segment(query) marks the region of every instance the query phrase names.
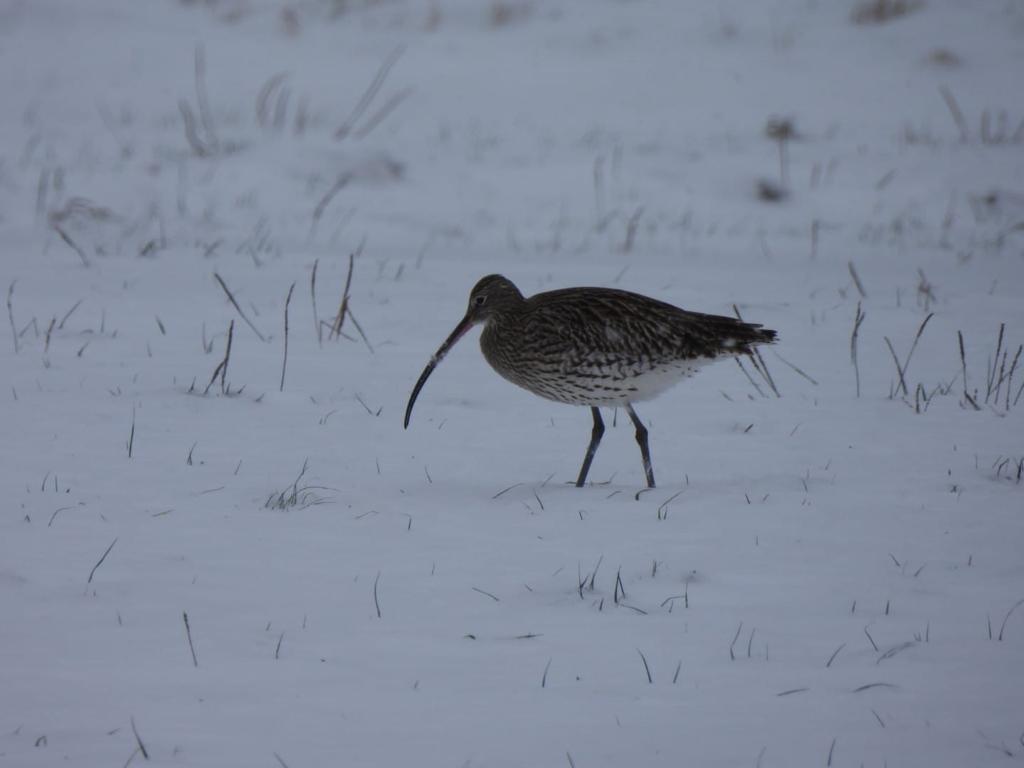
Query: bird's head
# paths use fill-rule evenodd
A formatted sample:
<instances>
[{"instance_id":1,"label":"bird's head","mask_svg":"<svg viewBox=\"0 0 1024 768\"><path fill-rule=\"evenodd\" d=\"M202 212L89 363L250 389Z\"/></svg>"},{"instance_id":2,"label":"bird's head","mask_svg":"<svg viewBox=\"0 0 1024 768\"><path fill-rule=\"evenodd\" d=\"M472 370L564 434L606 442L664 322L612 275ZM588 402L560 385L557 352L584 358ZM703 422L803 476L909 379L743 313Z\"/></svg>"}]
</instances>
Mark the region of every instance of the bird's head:
<instances>
[{"instance_id":1,"label":"bird's head","mask_svg":"<svg viewBox=\"0 0 1024 768\"><path fill-rule=\"evenodd\" d=\"M485 323L513 309L525 299L515 285L505 277L496 274L483 277L472 289L465 315L446 340L432 357L417 382L410 397L405 414L404 427L408 426L415 400L432 371L459 339L474 325Z\"/></svg>"},{"instance_id":2,"label":"bird's head","mask_svg":"<svg viewBox=\"0 0 1024 768\"><path fill-rule=\"evenodd\" d=\"M500 275L494 274L482 278L471 290L466 313L462 323L469 322L467 328L480 323L485 323L493 317L503 312L507 312L523 301L523 296L516 286L506 278Z\"/></svg>"}]
</instances>

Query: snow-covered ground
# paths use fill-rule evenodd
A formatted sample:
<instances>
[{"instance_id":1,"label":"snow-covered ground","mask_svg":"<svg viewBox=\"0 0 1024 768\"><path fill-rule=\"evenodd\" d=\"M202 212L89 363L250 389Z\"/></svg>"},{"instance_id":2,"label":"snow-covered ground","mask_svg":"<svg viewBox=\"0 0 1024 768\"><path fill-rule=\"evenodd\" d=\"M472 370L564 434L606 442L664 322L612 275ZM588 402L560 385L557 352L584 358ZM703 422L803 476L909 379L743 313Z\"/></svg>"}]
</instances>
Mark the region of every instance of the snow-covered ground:
<instances>
[{"instance_id":1,"label":"snow-covered ground","mask_svg":"<svg viewBox=\"0 0 1024 768\"><path fill-rule=\"evenodd\" d=\"M1024 362L1016 359L1024 338L1024 5L1008 0L843 1L407 0L7 1L0 3L0 431L0 764L222 766L1001 766L1024 762L1024 604ZM626 287L700 312L733 313L778 330L781 343L762 352L780 396L751 367L722 362L637 410L649 424L658 489L648 491L628 418L608 430L585 489L572 487L591 430L588 411L543 401L500 380L468 338L432 374L406 432L401 417L415 377L464 312L469 287L489 272L502 272L527 292L580 284ZM354 252L343 337L330 338ZM213 380L234 323L227 373Z\"/></svg>"}]
</instances>

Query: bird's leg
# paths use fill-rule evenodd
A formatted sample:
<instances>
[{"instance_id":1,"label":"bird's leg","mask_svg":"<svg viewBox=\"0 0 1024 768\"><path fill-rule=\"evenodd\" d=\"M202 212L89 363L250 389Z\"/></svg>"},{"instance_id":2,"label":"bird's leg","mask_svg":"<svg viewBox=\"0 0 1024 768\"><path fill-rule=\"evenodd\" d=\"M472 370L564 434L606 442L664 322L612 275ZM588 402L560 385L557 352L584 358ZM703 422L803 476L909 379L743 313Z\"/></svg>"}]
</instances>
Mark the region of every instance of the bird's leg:
<instances>
[{"instance_id":1,"label":"bird's leg","mask_svg":"<svg viewBox=\"0 0 1024 768\"><path fill-rule=\"evenodd\" d=\"M605 427L598 407L591 407L593 418L593 425L592 434L576 484L576 487L583 487L590 467L598 446L603 435Z\"/></svg>"},{"instance_id":2,"label":"bird's leg","mask_svg":"<svg viewBox=\"0 0 1024 768\"><path fill-rule=\"evenodd\" d=\"M636 429L635 434L636 439L641 451L642 459L648 487L653 489L655 485L648 442L648 431L637 415L631 404L626 403L625 407Z\"/></svg>"}]
</instances>

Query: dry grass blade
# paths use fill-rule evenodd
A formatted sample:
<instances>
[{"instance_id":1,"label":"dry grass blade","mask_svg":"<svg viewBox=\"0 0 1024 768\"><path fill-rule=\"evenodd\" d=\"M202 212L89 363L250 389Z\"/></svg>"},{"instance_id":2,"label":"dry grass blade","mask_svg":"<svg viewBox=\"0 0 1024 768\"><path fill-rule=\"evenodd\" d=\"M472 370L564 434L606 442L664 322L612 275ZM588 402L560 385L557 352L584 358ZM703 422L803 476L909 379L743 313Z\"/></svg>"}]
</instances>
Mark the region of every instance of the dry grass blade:
<instances>
[{"instance_id":1,"label":"dry grass blade","mask_svg":"<svg viewBox=\"0 0 1024 768\"><path fill-rule=\"evenodd\" d=\"M50 169L44 168L40 173L37 188L35 213L37 221L41 221L44 217L46 213L48 192L50 185Z\"/></svg>"},{"instance_id":2,"label":"dry grass blade","mask_svg":"<svg viewBox=\"0 0 1024 768\"><path fill-rule=\"evenodd\" d=\"M997 638L999 642L1002 642L1006 625L1012 614L1022 605L1024 605L1024 598L1016 602L1007 613L1002 622Z\"/></svg>"},{"instance_id":3,"label":"dry grass blade","mask_svg":"<svg viewBox=\"0 0 1024 768\"><path fill-rule=\"evenodd\" d=\"M915 641L907 641L890 648L876 659L876 665L881 663L883 661L890 659L901 652L915 646L918 643Z\"/></svg>"},{"instance_id":4,"label":"dry grass blade","mask_svg":"<svg viewBox=\"0 0 1024 768\"><path fill-rule=\"evenodd\" d=\"M750 356L751 363L768 384L777 398L781 396L767 367L759 350L754 348Z\"/></svg>"},{"instance_id":5,"label":"dry grass blade","mask_svg":"<svg viewBox=\"0 0 1024 768\"><path fill-rule=\"evenodd\" d=\"M765 381L766 381L777 398L781 396L758 348L754 346L749 356L752 364ZM733 304L734 313L741 322L744 322L737 305Z\"/></svg>"},{"instance_id":6,"label":"dry grass blade","mask_svg":"<svg viewBox=\"0 0 1024 768\"><path fill-rule=\"evenodd\" d=\"M295 282L293 282L290 287L287 295L284 310L284 349L282 367L279 391L283 392L285 382L285 378L288 355L288 343L289 331L288 312L290 303L295 286Z\"/></svg>"},{"instance_id":7,"label":"dry grass blade","mask_svg":"<svg viewBox=\"0 0 1024 768\"><path fill-rule=\"evenodd\" d=\"M998 405L1003 382L1005 379L1008 350L1003 350L1002 359L999 369L999 373L997 377L993 394L993 401Z\"/></svg>"},{"instance_id":8,"label":"dry grass blade","mask_svg":"<svg viewBox=\"0 0 1024 768\"><path fill-rule=\"evenodd\" d=\"M221 390L222 394L227 394L226 381L226 375L229 362L232 345L233 335L233 327L234 321L231 320L229 326L226 345L225 356L215 368L210 380L204 391L204 395L208 394L210 389L219 376L221 381Z\"/></svg>"},{"instance_id":9,"label":"dry grass blade","mask_svg":"<svg viewBox=\"0 0 1024 768\"><path fill-rule=\"evenodd\" d=\"M84 266L89 267L91 263L84 251L66 232L60 225L54 222L51 225L54 230L68 246L74 250L80 258Z\"/></svg>"},{"instance_id":10,"label":"dry grass blade","mask_svg":"<svg viewBox=\"0 0 1024 768\"><path fill-rule=\"evenodd\" d=\"M774 356L795 372L815 386L819 386L819 382L812 377L797 366L783 357L777 352L773 350Z\"/></svg>"},{"instance_id":11,"label":"dry grass blade","mask_svg":"<svg viewBox=\"0 0 1024 768\"><path fill-rule=\"evenodd\" d=\"M128 458L133 458L133 452L134 440L136 421L136 411L133 405L132 414L132 418L129 439L127 443L127 448Z\"/></svg>"},{"instance_id":12,"label":"dry grass blade","mask_svg":"<svg viewBox=\"0 0 1024 768\"><path fill-rule=\"evenodd\" d=\"M929 313L922 322L914 338L913 342L902 367L904 372L908 369L911 358L926 327L934 315L934 313Z\"/></svg>"},{"instance_id":13,"label":"dry grass blade","mask_svg":"<svg viewBox=\"0 0 1024 768\"><path fill-rule=\"evenodd\" d=\"M183 618L188 642L194 667L198 668L198 661L193 641L187 612L183 612Z\"/></svg>"},{"instance_id":14,"label":"dry grass blade","mask_svg":"<svg viewBox=\"0 0 1024 768\"><path fill-rule=\"evenodd\" d=\"M905 359L901 365L891 340L886 336L884 339L892 356L898 373L899 381L897 392L902 389L904 395L909 395L909 390L906 381L906 372L912 357L920 339L926 327L934 313L929 313L920 325Z\"/></svg>"},{"instance_id":15,"label":"dry grass blade","mask_svg":"<svg viewBox=\"0 0 1024 768\"><path fill-rule=\"evenodd\" d=\"M857 351L857 346L859 330L866 316L861 307L861 303L858 302L855 314L854 326L851 334L850 349L851 359L855 372L856 397L860 398L860 378Z\"/></svg>"},{"instance_id":16,"label":"dry grass blade","mask_svg":"<svg viewBox=\"0 0 1024 768\"><path fill-rule=\"evenodd\" d=\"M193 152L199 157L208 157L214 154L213 149L199 136L198 127L195 115L187 101L179 100L179 110L182 117L186 139Z\"/></svg>"},{"instance_id":17,"label":"dry grass blade","mask_svg":"<svg viewBox=\"0 0 1024 768\"><path fill-rule=\"evenodd\" d=\"M206 69L205 64L205 48L200 44L195 47L194 64L196 96L200 121L210 141L211 148L216 151L219 144L213 122L212 113L209 106L205 80Z\"/></svg>"},{"instance_id":18,"label":"dry grass blade","mask_svg":"<svg viewBox=\"0 0 1024 768\"><path fill-rule=\"evenodd\" d=\"M863 628L864 633L869 640L875 652L880 651L876 643L873 638L870 634L868 630L870 625L868 625Z\"/></svg>"},{"instance_id":19,"label":"dry grass blade","mask_svg":"<svg viewBox=\"0 0 1024 768\"><path fill-rule=\"evenodd\" d=\"M899 687L894 684L883 682L876 682L859 686L853 690L854 693L858 693L877 688L895 689Z\"/></svg>"},{"instance_id":20,"label":"dry grass blade","mask_svg":"<svg viewBox=\"0 0 1024 768\"><path fill-rule=\"evenodd\" d=\"M1019 362L1021 355L1024 350L1024 345L1019 345L1016 353L1013 359L1008 375L1006 393L1005 410L1009 412L1010 406L1010 397L1012 386L1013 376Z\"/></svg>"},{"instance_id":21,"label":"dry grass blade","mask_svg":"<svg viewBox=\"0 0 1024 768\"><path fill-rule=\"evenodd\" d=\"M787 142L797 138L798 136L792 119L775 117L768 120L765 126L765 135L777 142L779 154L779 183L782 188L787 188L789 184L788 161Z\"/></svg>"},{"instance_id":22,"label":"dry grass blade","mask_svg":"<svg viewBox=\"0 0 1024 768\"><path fill-rule=\"evenodd\" d=\"M375 352L374 348L370 342L361 325L349 307L346 310L347 315L351 318L354 326L355 326L358 333L371 354Z\"/></svg>"},{"instance_id":23,"label":"dry grass blade","mask_svg":"<svg viewBox=\"0 0 1024 768\"><path fill-rule=\"evenodd\" d=\"M750 383L761 397L765 397L764 393L738 357L733 358Z\"/></svg>"},{"instance_id":24,"label":"dry grass blade","mask_svg":"<svg viewBox=\"0 0 1024 768\"><path fill-rule=\"evenodd\" d=\"M93 567L91 570L87 580L87 584L92 582L95 573L105 560L117 542L118 538L116 537L107 548L101 557Z\"/></svg>"},{"instance_id":25,"label":"dry grass blade","mask_svg":"<svg viewBox=\"0 0 1024 768\"><path fill-rule=\"evenodd\" d=\"M144 759L148 761L150 759L148 752L141 739L134 721L134 717L130 717L131 728L137 744L139 752L141 753Z\"/></svg>"},{"instance_id":26,"label":"dry grass blade","mask_svg":"<svg viewBox=\"0 0 1024 768\"><path fill-rule=\"evenodd\" d=\"M962 371L963 392L965 400L972 405L975 410L981 410L976 401L968 392L968 382L966 362L965 351L965 346L962 331L957 332Z\"/></svg>"},{"instance_id":27,"label":"dry grass blade","mask_svg":"<svg viewBox=\"0 0 1024 768\"><path fill-rule=\"evenodd\" d=\"M264 344L267 340L249 319L241 308L239 304L221 276L216 272L214 272L214 277L220 285L231 303L242 318L253 331Z\"/></svg>"},{"instance_id":28,"label":"dry grass blade","mask_svg":"<svg viewBox=\"0 0 1024 768\"><path fill-rule=\"evenodd\" d=\"M53 316L47 328L44 338L44 347L43 352L45 356L48 353L53 331L56 325L56 317Z\"/></svg>"},{"instance_id":29,"label":"dry grass blade","mask_svg":"<svg viewBox=\"0 0 1024 768\"><path fill-rule=\"evenodd\" d=\"M376 97L387 78L390 72L401 56L404 50L402 47L398 47L389 54L382 63L365 91L348 117L335 131L334 138L338 140L346 138L352 131L354 126L370 106Z\"/></svg>"},{"instance_id":30,"label":"dry grass blade","mask_svg":"<svg viewBox=\"0 0 1024 768\"><path fill-rule=\"evenodd\" d=\"M637 651L643 663L647 679L649 684L653 684L653 679L651 671L649 665L645 656L641 650L637 648Z\"/></svg>"},{"instance_id":31,"label":"dry grass blade","mask_svg":"<svg viewBox=\"0 0 1024 768\"><path fill-rule=\"evenodd\" d=\"M896 372L899 376L899 386L896 391L902 388L904 394L909 394L906 387L906 380L903 376L903 370L899 364L899 358L896 354L896 351L893 347L893 343L890 341L888 336L885 336L886 344L889 348L889 350L893 357L893 361L896 366Z\"/></svg>"},{"instance_id":32,"label":"dry grass blade","mask_svg":"<svg viewBox=\"0 0 1024 768\"><path fill-rule=\"evenodd\" d=\"M738 626L736 632L732 641L729 647L730 660L735 660L734 647L740 635L743 626L743 622L741 621Z\"/></svg>"},{"instance_id":33,"label":"dry grass blade","mask_svg":"<svg viewBox=\"0 0 1024 768\"><path fill-rule=\"evenodd\" d=\"M967 121L956 100L949 88L944 85L939 87L940 93L960 133L960 141L964 143L968 142L969 138L969 133Z\"/></svg>"},{"instance_id":34,"label":"dry grass blade","mask_svg":"<svg viewBox=\"0 0 1024 768\"><path fill-rule=\"evenodd\" d=\"M283 83L288 76L288 72L281 72L270 77L261 88L257 95L255 107L257 122L261 127L265 127L270 115L270 99L275 90Z\"/></svg>"},{"instance_id":35,"label":"dry grass blade","mask_svg":"<svg viewBox=\"0 0 1024 768\"><path fill-rule=\"evenodd\" d=\"M312 307L314 322L318 345L322 346L322 329L318 314L316 296L316 279L319 260L318 257L314 262L311 276L310 287L312 303Z\"/></svg>"},{"instance_id":36,"label":"dry grass blade","mask_svg":"<svg viewBox=\"0 0 1024 768\"><path fill-rule=\"evenodd\" d=\"M471 587L472 590L492 599L492 600L496 602L500 602L500 598L495 595L494 594L474 586L475 587Z\"/></svg>"},{"instance_id":37,"label":"dry grass blade","mask_svg":"<svg viewBox=\"0 0 1024 768\"><path fill-rule=\"evenodd\" d=\"M312 215L310 234L311 241L315 235L320 220L329 204L338 193L352 180L353 176L352 172L345 172L340 174L333 185L324 195L317 204Z\"/></svg>"},{"instance_id":38,"label":"dry grass blade","mask_svg":"<svg viewBox=\"0 0 1024 768\"><path fill-rule=\"evenodd\" d=\"M271 493L264 504L264 508L277 510L302 509L330 502L331 498L319 495L318 491L336 490L325 486L313 485L300 485L308 469L308 459L306 459L297 477L282 491Z\"/></svg>"},{"instance_id":39,"label":"dry grass blade","mask_svg":"<svg viewBox=\"0 0 1024 768\"><path fill-rule=\"evenodd\" d=\"M997 339L997 345L995 355L988 368L986 395L985 402L988 403L992 395L996 380L996 369L998 365L1005 332L1005 323L1001 323Z\"/></svg>"},{"instance_id":40,"label":"dry grass blade","mask_svg":"<svg viewBox=\"0 0 1024 768\"><path fill-rule=\"evenodd\" d=\"M846 645L846 642L838 646L828 660L826 664L826 668L830 668L833 662Z\"/></svg>"},{"instance_id":41,"label":"dry grass blade","mask_svg":"<svg viewBox=\"0 0 1024 768\"><path fill-rule=\"evenodd\" d=\"M16 329L16 325L13 312L13 294L17 280L13 280L10 284L7 294L6 305L13 338L14 349L16 354L20 352L18 334Z\"/></svg>"},{"instance_id":42,"label":"dry grass blade","mask_svg":"<svg viewBox=\"0 0 1024 768\"><path fill-rule=\"evenodd\" d=\"M83 300L79 299L65 314L60 321L57 326L57 330L62 330L65 324L70 317L78 308L82 304Z\"/></svg>"},{"instance_id":43,"label":"dry grass blade","mask_svg":"<svg viewBox=\"0 0 1024 768\"><path fill-rule=\"evenodd\" d=\"M854 282L856 288L861 298L864 299L868 297L856 269L852 261L848 261L848 270Z\"/></svg>"},{"instance_id":44,"label":"dry grass blade","mask_svg":"<svg viewBox=\"0 0 1024 768\"><path fill-rule=\"evenodd\" d=\"M412 87L403 89L389 98L373 115L369 117L366 121L354 134L355 139L362 139L368 135L380 124L403 102L413 93Z\"/></svg>"},{"instance_id":45,"label":"dry grass blade","mask_svg":"<svg viewBox=\"0 0 1024 768\"><path fill-rule=\"evenodd\" d=\"M491 497L492 500L496 499L500 497L509 491L524 484L521 482L517 482L512 485L505 488L501 490Z\"/></svg>"},{"instance_id":46,"label":"dry grass blade","mask_svg":"<svg viewBox=\"0 0 1024 768\"><path fill-rule=\"evenodd\" d=\"M350 252L347 274L338 311L331 329L329 339L337 337L341 332L348 309L351 285L354 269L354 262L355 254Z\"/></svg>"}]
</instances>

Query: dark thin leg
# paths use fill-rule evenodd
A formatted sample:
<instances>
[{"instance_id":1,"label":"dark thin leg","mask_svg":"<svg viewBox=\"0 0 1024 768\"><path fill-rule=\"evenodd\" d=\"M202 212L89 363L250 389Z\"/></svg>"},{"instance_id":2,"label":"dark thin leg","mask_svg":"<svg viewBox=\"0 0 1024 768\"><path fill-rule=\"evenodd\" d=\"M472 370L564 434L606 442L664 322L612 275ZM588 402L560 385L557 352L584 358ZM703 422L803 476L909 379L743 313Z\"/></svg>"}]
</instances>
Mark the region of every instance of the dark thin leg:
<instances>
[{"instance_id":1,"label":"dark thin leg","mask_svg":"<svg viewBox=\"0 0 1024 768\"><path fill-rule=\"evenodd\" d=\"M576 483L576 487L583 487L591 465L592 461L605 429L598 407L591 407L594 422L593 426L591 439L587 449L581 469Z\"/></svg>"},{"instance_id":2,"label":"dark thin leg","mask_svg":"<svg viewBox=\"0 0 1024 768\"><path fill-rule=\"evenodd\" d=\"M642 423L630 403L625 405L626 409L636 429L635 436L640 447L644 469L646 476L647 483L649 488L654 488L655 484L652 467L648 442L648 432L646 428Z\"/></svg>"}]
</instances>

